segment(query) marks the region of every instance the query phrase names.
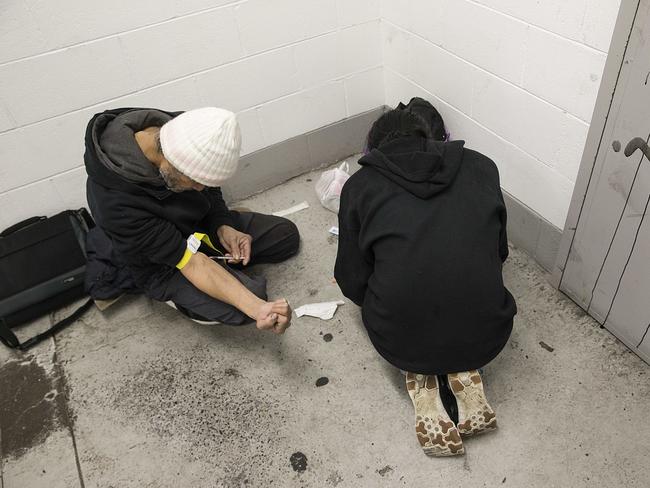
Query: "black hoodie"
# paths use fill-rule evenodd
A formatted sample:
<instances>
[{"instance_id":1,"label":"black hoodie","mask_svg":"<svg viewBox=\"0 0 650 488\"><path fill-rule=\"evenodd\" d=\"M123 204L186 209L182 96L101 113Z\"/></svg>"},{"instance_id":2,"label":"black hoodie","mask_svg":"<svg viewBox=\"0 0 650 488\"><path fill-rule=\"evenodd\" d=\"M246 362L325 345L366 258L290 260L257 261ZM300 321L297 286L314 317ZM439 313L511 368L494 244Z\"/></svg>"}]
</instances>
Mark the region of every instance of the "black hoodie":
<instances>
[{"instance_id":1,"label":"black hoodie","mask_svg":"<svg viewBox=\"0 0 650 488\"><path fill-rule=\"evenodd\" d=\"M339 246L335 269L335 277L344 295L362 307L362 317L372 343L384 358L402 370L425 374L442 374L480 368L495 358L507 342L516 310L515 301L502 282L502 262L507 258L506 211L499 183L498 169L491 160L477 152L465 148L462 141L444 143L417 137L405 137L393 141L375 150L358 161L363 167L347 181L342 191L339 218Z\"/></svg>"},{"instance_id":2,"label":"black hoodie","mask_svg":"<svg viewBox=\"0 0 650 488\"><path fill-rule=\"evenodd\" d=\"M85 139L86 148L84 158L87 174L87 198L91 212L97 223L111 239L115 250L129 266L139 287L145 290L163 282L171 276L186 250L186 240L194 231L208 234L212 242L217 243L216 229L223 224L233 225L233 220L224 202L219 188L207 188L201 192L191 191L175 193L165 187L164 181L146 159L134 139L134 133L147 127L161 125L181 113L139 108L124 108L105 111L95 115L88 124Z\"/></svg>"}]
</instances>

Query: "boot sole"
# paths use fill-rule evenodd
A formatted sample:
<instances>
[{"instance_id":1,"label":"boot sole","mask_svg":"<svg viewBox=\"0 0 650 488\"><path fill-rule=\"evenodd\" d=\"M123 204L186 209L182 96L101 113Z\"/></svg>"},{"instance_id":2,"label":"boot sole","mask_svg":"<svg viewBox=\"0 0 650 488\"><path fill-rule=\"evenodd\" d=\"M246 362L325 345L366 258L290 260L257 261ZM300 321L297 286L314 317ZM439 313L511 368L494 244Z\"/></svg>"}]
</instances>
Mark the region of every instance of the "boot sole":
<instances>
[{"instance_id":1,"label":"boot sole","mask_svg":"<svg viewBox=\"0 0 650 488\"><path fill-rule=\"evenodd\" d=\"M439 385L436 376L417 375L409 372L406 376L407 390L415 408L415 429L417 438L426 455L436 457L460 455L464 454L464 447L458 429L445 410L439 391Z\"/></svg>"},{"instance_id":2,"label":"boot sole","mask_svg":"<svg viewBox=\"0 0 650 488\"><path fill-rule=\"evenodd\" d=\"M485 396L482 380L477 370L451 374L448 375L449 385L456 398L458 406L458 429L460 434L464 436L470 436L488 432L497 429L497 419L494 411L488 402Z\"/></svg>"}]
</instances>

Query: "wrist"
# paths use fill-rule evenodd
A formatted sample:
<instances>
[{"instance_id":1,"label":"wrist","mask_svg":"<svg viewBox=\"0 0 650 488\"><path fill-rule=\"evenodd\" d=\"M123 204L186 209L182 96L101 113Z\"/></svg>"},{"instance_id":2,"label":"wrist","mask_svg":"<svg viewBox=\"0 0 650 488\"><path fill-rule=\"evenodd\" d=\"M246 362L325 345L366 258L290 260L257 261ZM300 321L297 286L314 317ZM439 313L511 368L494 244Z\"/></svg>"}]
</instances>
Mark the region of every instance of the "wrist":
<instances>
[{"instance_id":1,"label":"wrist","mask_svg":"<svg viewBox=\"0 0 650 488\"><path fill-rule=\"evenodd\" d=\"M229 226L228 226L225 224L222 225L218 227L216 232L218 237L221 238L224 232L226 231Z\"/></svg>"},{"instance_id":2,"label":"wrist","mask_svg":"<svg viewBox=\"0 0 650 488\"><path fill-rule=\"evenodd\" d=\"M260 314L262 308L267 302L254 295L246 300L241 309L247 316L256 321Z\"/></svg>"}]
</instances>

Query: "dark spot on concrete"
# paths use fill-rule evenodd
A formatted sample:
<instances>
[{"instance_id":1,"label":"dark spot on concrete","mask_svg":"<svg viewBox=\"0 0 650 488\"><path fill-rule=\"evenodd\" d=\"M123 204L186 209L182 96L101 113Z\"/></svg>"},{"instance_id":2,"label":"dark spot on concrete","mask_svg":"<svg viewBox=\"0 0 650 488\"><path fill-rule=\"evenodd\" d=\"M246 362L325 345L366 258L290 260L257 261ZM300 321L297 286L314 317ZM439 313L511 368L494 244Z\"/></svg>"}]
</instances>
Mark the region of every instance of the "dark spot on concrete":
<instances>
[{"instance_id":1,"label":"dark spot on concrete","mask_svg":"<svg viewBox=\"0 0 650 488\"><path fill-rule=\"evenodd\" d=\"M318 292L318 290L316 289L309 289L308 292L309 296L315 296Z\"/></svg>"},{"instance_id":2,"label":"dark spot on concrete","mask_svg":"<svg viewBox=\"0 0 650 488\"><path fill-rule=\"evenodd\" d=\"M310 178L307 178L306 180L307 182L311 182L314 181Z\"/></svg>"},{"instance_id":3,"label":"dark spot on concrete","mask_svg":"<svg viewBox=\"0 0 650 488\"><path fill-rule=\"evenodd\" d=\"M504 477L502 481L502 484L506 482L506 477Z\"/></svg>"},{"instance_id":4,"label":"dark spot on concrete","mask_svg":"<svg viewBox=\"0 0 650 488\"><path fill-rule=\"evenodd\" d=\"M224 372L226 376L236 378L240 378L243 376L242 375L237 369L233 368L227 368Z\"/></svg>"},{"instance_id":5,"label":"dark spot on concrete","mask_svg":"<svg viewBox=\"0 0 650 488\"><path fill-rule=\"evenodd\" d=\"M316 386L319 387L327 385L329 383L329 379L326 377L321 377L316 380Z\"/></svg>"},{"instance_id":6,"label":"dark spot on concrete","mask_svg":"<svg viewBox=\"0 0 650 488\"><path fill-rule=\"evenodd\" d=\"M541 347L549 352L553 352L554 350L554 348L547 344L543 341L540 341L539 344Z\"/></svg>"},{"instance_id":7,"label":"dark spot on concrete","mask_svg":"<svg viewBox=\"0 0 650 488\"><path fill-rule=\"evenodd\" d=\"M621 145L620 141L616 140L614 140L612 144L612 147L615 152L619 152L621 149Z\"/></svg>"},{"instance_id":8,"label":"dark spot on concrete","mask_svg":"<svg viewBox=\"0 0 650 488\"><path fill-rule=\"evenodd\" d=\"M377 470L377 473L381 476L383 477L393 471L393 469L391 466L387 465L382 468Z\"/></svg>"},{"instance_id":9,"label":"dark spot on concrete","mask_svg":"<svg viewBox=\"0 0 650 488\"><path fill-rule=\"evenodd\" d=\"M333 337L334 336L330 333L328 333L323 336L323 340L326 342L328 342L332 341Z\"/></svg>"},{"instance_id":10,"label":"dark spot on concrete","mask_svg":"<svg viewBox=\"0 0 650 488\"><path fill-rule=\"evenodd\" d=\"M301 452L296 452L291 455L290 460L291 465L294 471L299 472L304 472L307 467L307 457Z\"/></svg>"},{"instance_id":11,"label":"dark spot on concrete","mask_svg":"<svg viewBox=\"0 0 650 488\"><path fill-rule=\"evenodd\" d=\"M20 457L29 449L45 441L52 432L62 429L70 429L72 420L67 403L67 389L64 377L56 362L51 372L47 372L31 355L21 360L11 360L0 367L0 429L2 433L0 450L4 457Z\"/></svg>"},{"instance_id":12,"label":"dark spot on concrete","mask_svg":"<svg viewBox=\"0 0 650 488\"><path fill-rule=\"evenodd\" d=\"M333 245L337 243L337 237L333 235L329 235L327 239L328 243L328 244Z\"/></svg>"},{"instance_id":13,"label":"dark spot on concrete","mask_svg":"<svg viewBox=\"0 0 650 488\"><path fill-rule=\"evenodd\" d=\"M173 349L161 350L158 355L141 361L138 365L138 373L122 377L118 382L109 383L107 388L75 391L80 402L89 398L101 408L114 412L114 416L127 423L132 424L167 443L173 438L170 448L189 460L199 460L219 466L222 478L214 481L214 486L241 486L240 479L263 479L271 467L280 465L284 456L280 442L286 419L284 402L265 388L264 379L255 376L242 381L233 382L239 371L220 363L221 357L213 347L198 347L192 355L180 356ZM223 463L233 452L241 453L238 463ZM225 372L215 376L215 370Z\"/></svg>"}]
</instances>

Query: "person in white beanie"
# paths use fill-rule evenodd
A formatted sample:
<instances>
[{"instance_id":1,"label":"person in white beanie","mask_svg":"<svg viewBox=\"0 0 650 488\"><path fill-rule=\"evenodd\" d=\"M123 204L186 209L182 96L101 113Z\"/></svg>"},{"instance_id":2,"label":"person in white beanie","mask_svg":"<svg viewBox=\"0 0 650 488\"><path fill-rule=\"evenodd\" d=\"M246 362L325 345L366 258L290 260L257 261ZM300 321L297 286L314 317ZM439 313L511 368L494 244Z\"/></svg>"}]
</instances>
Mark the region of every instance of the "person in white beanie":
<instances>
[{"instance_id":1,"label":"person in white beanie","mask_svg":"<svg viewBox=\"0 0 650 488\"><path fill-rule=\"evenodd\" d=\"M185 112L169 112L153 109L129 108L109 110L94 116L88 124L84 159L87 173L87 200L97 226L89 232L87 288L93 299L112 299L126 292L143 292L149 297L169 304L191 319L203 323L218 323L234 325L256 322L258 328L281 334L290 326L291 308L285 299L267 301L265 279L247 275L240 269L251 264L280 262L297 253L300 239L296 226L287 219L255 213L228 210L219 186L235 174L240 154L241 135L235 114L220 108L208 107Z\"/></svg>"}]
</instances>

